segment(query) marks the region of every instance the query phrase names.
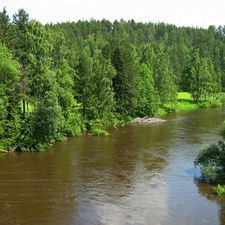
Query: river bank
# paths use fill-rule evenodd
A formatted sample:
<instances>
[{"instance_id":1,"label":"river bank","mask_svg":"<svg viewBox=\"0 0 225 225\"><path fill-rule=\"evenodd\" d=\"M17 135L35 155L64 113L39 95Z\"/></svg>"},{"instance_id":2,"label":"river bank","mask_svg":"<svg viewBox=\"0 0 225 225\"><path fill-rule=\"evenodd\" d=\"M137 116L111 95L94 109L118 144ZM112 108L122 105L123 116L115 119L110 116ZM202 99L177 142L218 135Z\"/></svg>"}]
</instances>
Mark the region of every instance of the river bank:
<instances>
[{"instance_id":1,"label":"river bank","mask_svg":"<svg viewBox=\"0 0 225 225\"><path fill-rule=\"evenodd\" d=\"M172 112L178 113L191 111L201 109L213 108L217 108L222 107L222 105L224 102L224 93L221 93L221 96L216 99L210 98L206 100L199 101L198 103L194 102L194 101L190 93L186 92L178 92L177 97L177 101L175 102L171 102L167 103L160 107L159 111L157 112L157 116L160 117L162 117Z\"/></svg>"},{"instance_id":2,"label":"river bank","mask_svg":"<svg viewBox=\"0 0 225 225\"><path fill-rule=\"evenodd\" d=\"M181 113L196 110L203 108L217 108L222 106L221 102L219 101L214 101L210 100L206 102L204 101L199 103L195 103L190 93L186 92L178 92L177 98L177 102L171 102L167 103L160 107L158 111L155 116L155 117L152 118L148 117L139 118L135 117L119 118L121 119L115 118L115 120L110 123L108 123L107 127L114 126L117 130L117 125L124 125L128 123L131 123L136 120L136 122L139 120L145 122L142 124L148 124L161 122L162 119L167 115L171 113ZM110 134L107 128L100 123L94 121L89 130L87 131L88 135L93 136L109 136ZM16 145L11 148L12 149L6 150L0 148L0 153L9 153L13 152L17 150L18 144L14 144ZM49 148L48 144L41 147L43 148L36 150L39 151L43 151ZM145 118L149 118L146 121ZM66 137L62 138L66 140ZM54 143L53 141L50 146ZM24 151L28 151L30 150L26 150Z\"/></svg>"}]
</instances>

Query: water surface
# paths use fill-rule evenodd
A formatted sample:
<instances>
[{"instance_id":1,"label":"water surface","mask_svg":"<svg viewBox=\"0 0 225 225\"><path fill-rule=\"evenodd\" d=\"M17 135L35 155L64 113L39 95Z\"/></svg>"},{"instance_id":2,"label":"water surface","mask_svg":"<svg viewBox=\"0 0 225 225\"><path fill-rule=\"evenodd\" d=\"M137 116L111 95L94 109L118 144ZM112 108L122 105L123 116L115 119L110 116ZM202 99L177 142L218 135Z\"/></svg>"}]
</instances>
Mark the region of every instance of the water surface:
<instances>
[{"instance_id":1,"label":"water surface","mask_svg":"<svg viewBox=\"0 0 225 225\"><path fill-rule=\"evenodd\" d=\"M195 176L199 176L199 171L193 167L193 160L202 145L219 140L218 134L222 122L225 118L224 110L219 109L203 110L176 115L167 116L167 122L149 126L131 125L111 130L111 135L105 138L88 136L70 138L66 141L54 145L49 151L40 153L17 153L0 155L0 202L1 206L0 225L6 225L142 225L223 225L225 221L225 199L218 198L213 194L210 186L196 181Z\"/></svg>"}]
</instances>

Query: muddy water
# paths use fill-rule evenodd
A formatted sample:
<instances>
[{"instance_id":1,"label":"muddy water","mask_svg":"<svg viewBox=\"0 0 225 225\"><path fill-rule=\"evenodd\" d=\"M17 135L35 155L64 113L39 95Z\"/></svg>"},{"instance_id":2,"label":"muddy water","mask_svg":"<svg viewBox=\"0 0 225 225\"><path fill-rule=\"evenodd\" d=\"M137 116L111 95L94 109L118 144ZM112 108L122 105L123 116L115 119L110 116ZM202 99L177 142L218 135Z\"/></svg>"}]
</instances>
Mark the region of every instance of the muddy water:
<instances>
[{"instance_id":1,"label":"muddy water","mask_svg":"<svg viewBox=\"0 0 225 225\"><path fill-rule=\"evenodd\" d=\"M220 124L225 118L224 110L216 110L198 111L177 115L170 115L167 122L155 125L147 126L130 125L111 131L111 136L105 138L86 136L70 138L66 141L56 144L48 152L38 153L17 153L0 155L0 225L139 225L143 224L148 225L220 225L225 224L225 200L217 197L213 194L210 186L200 183L193 178L199 175L199 171L193 167L193 160L202 145L219 139L218 133Z\"/></svg>"}]
</instances>

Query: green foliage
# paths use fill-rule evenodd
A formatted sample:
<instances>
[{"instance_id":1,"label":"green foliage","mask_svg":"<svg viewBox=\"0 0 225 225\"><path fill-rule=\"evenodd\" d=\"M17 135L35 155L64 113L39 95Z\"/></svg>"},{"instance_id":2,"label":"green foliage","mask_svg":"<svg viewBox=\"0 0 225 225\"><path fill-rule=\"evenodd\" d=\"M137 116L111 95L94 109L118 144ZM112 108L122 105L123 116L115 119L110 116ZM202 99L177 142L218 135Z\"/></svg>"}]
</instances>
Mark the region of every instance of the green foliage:
<instances>
[{"instance_id":1,"label":"green foliage","mask_svg":"<svg viewBox=\"0 0 225 225\"><path fill-rule=\"evenodd\" d=\"M199 102L198 105L200 108L217 108L221 107L222 104L220 100L208 99L210 100Z\"/></svg>"},{"instance_id":2,"label":"green foliage","mask_svg":"<svg viewBox=\"0 0 225 225\"><path fill-rule=\"evenodd\" d=\"M74 97L74 91L75 85L74 83L75 71L69 64L67 57L68 50L65 45L65 36L61 33L56 33L54 37L53 44L52 57L53 59L54 69L56 76L57 83L56 87L58 100L61 107L65 122L63 126L63 131L64 135L68 136L81 135L84 129L83 122L81 116L81 104L77 103L76 99Z\"/></svg>"},{"instance_id":3,"label":"green foliage","mask_svg":"<svg viewBox=\"0 0 225 225\"><path fill-rule=\"evenodd\" d=\"M202 148L199 153L194 162L196 166L200 167L203 178L209 181L225 180L225 145L224 141L220 141L216 144L211 144L208 146ZM223 123L223 128L221 132L222 137L224 138L225 129L225 125Z\"/></svg>"},{"instance_id":4,"label":"green foliage","mask_svg":"<svg viewBox=\"0 0 225 225\"><path fill-rule=\"evenodd\" d=\"M115 93L115 95L117 110L120 114L127 115L134 115L137 104L137 84L139 73L139 63L136 48L126 40L126 36L122 37L116 37L114 41L115 43L113 47L112 56L112 63L115 68L117 72L115 77L113 80L113 86Z\"/></svg>"},{"instance_id":5,"label":"green foliage","mask_svg":"<svg viewBox=\"0 0 225 225\"><path fill-rule=\"evenodd\" d=\"M83 50L82 50L78 67L78 75L76 78L76 82L77 96L78 100L82 105L82 109L83 119L87 122L91 120L96 119L106 120L112 117L115 105L114 98L114 94L112 86L112 80L115 74L115 70L112 66L109 60L105 59L97 41L95 41L93 37L89 36L87 40L86 45Z\"/></svg>"},{"instance_id":6,"label":"green foliage","mask_svg":"<svg viewBox=\"0 0 225 225\"><path fill-rule=\"evenodd\" d=\"M2 148L6 150L10 148L16 141L16 139L20 130L21 122L20 118L20 114L19 95L17 89L17 83L19 79L19 66L17 62L12 59L12 56L6 47L0 43L0 101L0 144Z\"/></svg>"},{"instance_id":7,"label":"green foliage","mask_svg":"<svg viewBox=\"0 0 225 225\"><path fill-rule=\"evenodd\" d=\"M108 136L109 134L107 131L102 128L103 126L101 121L99 120L94 120L96 121L91 121L89 125L90 125L90 131L92 135L97 136Z\"/></svg>"},{"instance_id":8,"label":"green foliage","mask_svg":"<svg viewBox=\"0 0 225 225\"><path fill-rule=\"evenodd\" d=\"M0 12L0 41L3 43L7 44L9 42L10 32L10 19L7 13L5 8L4 7L2 12Z\"/></svg>"},{"instance_id":9,"label":"green foliage","mask_svg":"<svg viewBox=\"0 0 225 225\"><path fill-rule=\"evenodd\" d=\"M213 187L214 192L218 195L220 196L225 194L225 185L223 185L223 186L219 184L215 187Z\"/></svg>"},{"instance_id":10,"label":"green foliage","mask_svg":"<svg viewBox=\"0 0 225 225\"><path fill-rule=\"evenodd\" d=\"M139 116L154 116L158 108L158 99L156 94L154 81L153 77L153 73L150 69L146 64L141 64L140 69L140 75L138 83L138 89L137 104L137 108L136 108L138 117Z\"/></svg>"},{"instance_id":11,"label":"green foliage","mask_svg":"<svg viewBox=\"0 0 225 225\"><path fill-rule=\"evenodd\" d=\"M176 105L175 111L178 112L183 112L195 110L199 108L198 104L195 103L191 101L186 101L182 100L184 101L178 101Z\"/></svg>"},{"instance_id":12,"label":"green foliage","mask_svg":"<svg viewBox=\"0 0 225 225\"><path fill-rule=\"evenodd\" d=\"M107 136L110 134L105 130L104 130L101 128L94 126L92 126L91 131L91 133L95 136Z\"/></svg>"},{"instance_id":13,"label":"green foliage","mask_svg":"<svg viewBox=\"0 0 225 225\"><path fill-rule=\"evenodd\" d=\"M224 28L211 28L207 30L195 28L180 28L162 23L157 24L147 23L137 23L133 20L126 22L122 20L112 23L106 20L98 21L93 20L44 25L34 20L29 20L29 14L23 9L19 9L11 21L5 9L0 12L0 135L0 149L9 149L17 146L22 151L43 150L55 141L67 136L80 135L87 129L97 135L108 135L103 129L106 125L128 121L137 116L152 116L176 111L176 112L203 107L215 107L219 105L221 91L225 86L225 43ZM206 173L217 176L217 170L215 166L205 168ZM192 98L186 93L177 94L177 90L191 93ZM193 98L195 102L200 102L199 105L193 103Z\"/></svg>"},{"instance_id":14,"label":"green foliage","mask_svg":"<svg viewBox=\"0 0 225 225\"><path fill-rule=\"evenodd\" d=\"M186 89L190 91L195 102L200 102L198 101L202 100L206 101L210 96L214 96L218 93L220 92L220 85L221 85L219 76L215 71L211 60L208 58L201 57L199 51L194 51L190 57L187 63L184 74L183 82L185 83Z\"/></svg>"},{"instance_id":15,"label":"green foliage","mask_svg":"<svg viewBox=\"0 0 225 225\"><path fill-rule=\"evenodd\" d=\"M181 101L186 100L193 101L193 99L190 93L188 92L178 92L177 98L178 102L180 99Z\"/></svg>"},{"instance_id":16,"label":"green foliage","mask_svg":"<svg viewBox=\"0 0 225 225\"><path fill-rule=\"evenodd\" d=\"M50 143L56 140L58 140L62 138L63 134L61 133L63 129L64 119L62 112L62 108L59 105L56 94L52 92L48 92L44 98L38 103L35 110L32 115L31 120L30 141L34 143L34 145Z\"/></svg>"},{"instance_id":17,"label":"green foliage","mask_svg":"<svg viewBox=\"0 0 225 225\"><path fill-rule=\"evenodd\" d=\"M160 49L158 53L157 53L155 65L154 75L157 92L158 95L160 100L161 105L162 105L168 102L172 102L176 101L177 91L177 86L176 86L174 73L168 54L165 54L161 48Z\"/></svg>"}]
</instances>

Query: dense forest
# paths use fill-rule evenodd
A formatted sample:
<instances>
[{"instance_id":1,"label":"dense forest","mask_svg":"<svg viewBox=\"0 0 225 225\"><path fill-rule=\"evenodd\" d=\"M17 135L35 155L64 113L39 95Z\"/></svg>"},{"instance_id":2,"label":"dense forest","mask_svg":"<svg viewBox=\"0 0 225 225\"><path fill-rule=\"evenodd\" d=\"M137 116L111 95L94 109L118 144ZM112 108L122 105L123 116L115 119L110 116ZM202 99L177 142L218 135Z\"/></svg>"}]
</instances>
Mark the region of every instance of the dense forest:
<instances>
[{"instance_id":1,"label":"dense forest","mask_svg":"<svg viewBox=\"0 0 225 225\"><path fill-rule=\"evenodd\" d=\"M87 130L93 133L100 134L106 132L100 128L120 120L126 120L132 117L154 116L168 103L176 103L177 91L186 91L191 93L195 102L205 101L210 98L216 100L221 92L225 89L225 27L217 27L211 26L207 29L184 27L179 27L163 23L137 23L132 20L127 22L122 20L111 22L106 20L96 21L82 21L43 25L37 21L29 19L29 14L21 8L11 19L4 8L0 13L0 150L9 150L32 151L45 149L49 144L68 136L80 135Z\"/></svg>"}]
</instances>

